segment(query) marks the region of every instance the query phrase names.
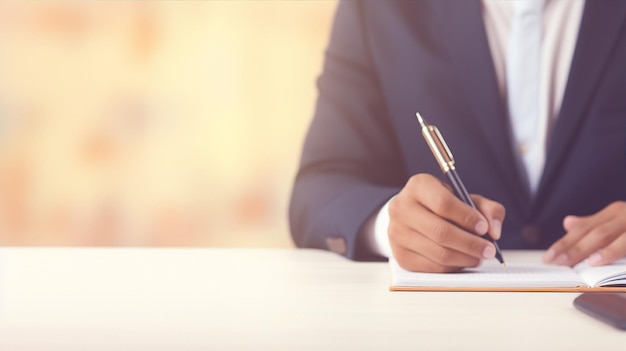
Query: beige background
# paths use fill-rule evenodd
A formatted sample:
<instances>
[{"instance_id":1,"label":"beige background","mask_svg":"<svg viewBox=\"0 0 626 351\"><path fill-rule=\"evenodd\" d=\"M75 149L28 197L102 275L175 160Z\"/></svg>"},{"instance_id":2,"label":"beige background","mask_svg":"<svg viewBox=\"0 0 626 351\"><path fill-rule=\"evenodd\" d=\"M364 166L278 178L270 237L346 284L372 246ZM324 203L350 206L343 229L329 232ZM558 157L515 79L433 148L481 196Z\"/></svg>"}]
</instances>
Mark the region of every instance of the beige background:
<instances>
[{"instance_id":1,"label":"beige background","mask_svg":"<svg viewBox=\"0 0 626 351\"><path fill-rule=\"evenodd\" d=\"M303 138L312 114L316 94L315 79L319 74L336 1L151 1L139 2L0 2L0 245L283 246L292 245L287 226L287 204Z\"/></svg>"}]
</instances>

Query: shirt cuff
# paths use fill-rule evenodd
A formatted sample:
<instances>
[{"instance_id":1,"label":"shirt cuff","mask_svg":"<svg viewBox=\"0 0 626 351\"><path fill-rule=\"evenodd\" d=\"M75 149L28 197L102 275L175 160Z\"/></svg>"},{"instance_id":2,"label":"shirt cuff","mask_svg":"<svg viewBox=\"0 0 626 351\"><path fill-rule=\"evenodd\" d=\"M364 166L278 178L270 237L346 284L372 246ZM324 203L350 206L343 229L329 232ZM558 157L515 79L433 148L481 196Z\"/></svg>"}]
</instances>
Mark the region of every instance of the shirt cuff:
<instances>
[{"instance_id":1,"label":"shirt cuff","mask_svg":"<svg viewBox=\"0 0 626 351\"><path fill-rule=\"evenodd\" d=\"M387 201L383 207L378 212L374 213L366 223L364 227L364 239L366 247L374 253L388 258L392 256L392 252L390 247L388 235L387 233L390 220L388 209L390 201L394 198L393 197Z\"/></svg>"}]
</instances>

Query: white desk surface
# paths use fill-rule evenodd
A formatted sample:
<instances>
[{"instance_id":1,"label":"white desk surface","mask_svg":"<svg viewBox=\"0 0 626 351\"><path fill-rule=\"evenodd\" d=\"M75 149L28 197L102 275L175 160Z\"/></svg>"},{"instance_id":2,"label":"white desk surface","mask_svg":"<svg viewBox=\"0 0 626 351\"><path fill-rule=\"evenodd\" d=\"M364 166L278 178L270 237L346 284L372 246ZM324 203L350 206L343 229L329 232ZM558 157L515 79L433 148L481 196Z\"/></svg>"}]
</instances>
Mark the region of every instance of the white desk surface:
<instances>
[{"instance_id":1,"label":"white desk surface","mask_svg":"<svg viewBox=\"0 0 626 351\"><path fill-rule=\"evenodd\" d=\"M0 350L12 351L103 350L355 350L531 350L626 350L626 333L595 320L575 309L572 304L576 293L478 293L388 292L389 275L387 263L355 263L329 252L313 250L274 249L14 248L0 249ZM507 260L539 260L540 252L509 252L505 253Z\"/></svg>"}]
</instances>

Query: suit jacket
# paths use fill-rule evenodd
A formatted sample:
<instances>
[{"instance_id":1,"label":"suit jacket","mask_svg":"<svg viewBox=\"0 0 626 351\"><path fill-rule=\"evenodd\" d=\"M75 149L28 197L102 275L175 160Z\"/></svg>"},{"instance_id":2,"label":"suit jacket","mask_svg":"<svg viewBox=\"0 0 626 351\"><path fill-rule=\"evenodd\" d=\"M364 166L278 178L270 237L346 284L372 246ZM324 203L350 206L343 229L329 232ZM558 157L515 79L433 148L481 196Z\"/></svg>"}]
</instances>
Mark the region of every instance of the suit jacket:
<instances>
[{"instance_id":1,"label":"suit jacket","mask_svg":"<svg viewBox=\"0 0 626 351\"><path fill-rule=\"evenodd\" d=\"M300 167L294 185L289 213L292 236L298 246L333 250L353 259L368 260L378 258L366 250L360 238L363 225L386 201L400 190L411 175L419 173L442 174L421 135L415 112L420 111L430 123L439 127L455 156L457 167L468 190L503 203L507 212L499 245L504 249L543 249L563 235L562 220L568 214L587 215L597 212L613 201L626 199L626 1L594 0L586 3L561 109L549 139L545 168L536 195L531 197L513 155L506 106L499 94L495 73L482 18L480 1L403 0L369 1L349 0L339 4L322 74L318 80L319 96L314 117L305 141Z\"/></svg>"}]
</instances>

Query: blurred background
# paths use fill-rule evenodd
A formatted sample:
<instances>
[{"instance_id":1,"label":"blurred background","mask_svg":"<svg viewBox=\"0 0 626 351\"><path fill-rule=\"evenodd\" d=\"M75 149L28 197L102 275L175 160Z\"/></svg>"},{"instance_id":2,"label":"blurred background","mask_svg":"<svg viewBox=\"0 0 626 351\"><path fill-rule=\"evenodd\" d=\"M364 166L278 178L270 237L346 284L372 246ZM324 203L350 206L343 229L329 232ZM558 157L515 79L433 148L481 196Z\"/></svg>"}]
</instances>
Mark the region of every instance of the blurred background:
<instances>
[{"instance_id":1,"label":"blurred background","mask_svg":"<svg viewBox=\"0 0 626 351\"><path fill-rule=\"evenodd\" d=\"M287 226L287 205L303 139L311 117L316 95L315 80L320 72L336 1L251 1L0 2L0 245L177 246L203 246L288 247L292 245Z\"/></svg>"}]
</instances>

